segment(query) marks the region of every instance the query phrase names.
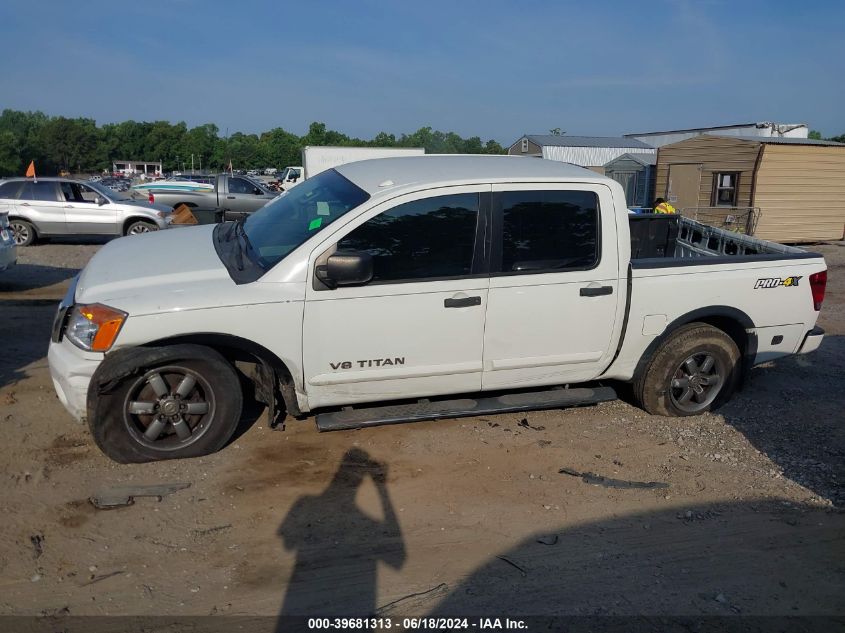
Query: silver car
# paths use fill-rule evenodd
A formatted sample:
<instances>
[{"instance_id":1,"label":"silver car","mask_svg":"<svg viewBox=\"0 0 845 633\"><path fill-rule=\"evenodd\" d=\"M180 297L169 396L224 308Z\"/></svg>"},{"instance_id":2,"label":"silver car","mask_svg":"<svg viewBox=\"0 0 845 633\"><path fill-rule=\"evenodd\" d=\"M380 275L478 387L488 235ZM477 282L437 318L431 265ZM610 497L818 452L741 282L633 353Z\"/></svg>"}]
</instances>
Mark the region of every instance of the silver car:
<instances>
[{"instance_id":1,"label":"silver car","mask_svg":"<svg viewBox=\"0 0 845 633\"><path fill-rule=\"evenodd\" d=\"M95 182L86 182L62 178L14 178L0 181L0 213L7 213L16 244L20 246L28 246L41 237L73 235L131 235L168 228L172 218L172 207L153 203L146 199L136 200L123 193L116 192Z\"/></svg>"}]
</instances>

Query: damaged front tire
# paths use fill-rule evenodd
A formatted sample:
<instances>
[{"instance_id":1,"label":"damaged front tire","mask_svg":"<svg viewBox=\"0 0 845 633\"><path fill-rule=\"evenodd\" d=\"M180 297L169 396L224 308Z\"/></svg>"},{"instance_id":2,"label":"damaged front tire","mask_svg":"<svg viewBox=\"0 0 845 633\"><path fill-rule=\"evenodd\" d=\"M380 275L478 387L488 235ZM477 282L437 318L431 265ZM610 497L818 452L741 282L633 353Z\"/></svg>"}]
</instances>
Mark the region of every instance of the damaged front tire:
<instances>
[{"instance_id":1,"label":"damaged front tire","mask_svg":"<svg viewBox=\"0 0 845 633\"><path fill-rule=\"evenodd\" d=\"M199 345L175 345L164 347L141 347L122 350L109 354L93 375L88 394L88 424L95 442L106 455L120 463L145 462L207 455L221 449L234 433L241 415L243 398L240 382L233 366L218 351Z\"/></svg>"}]
</instances>

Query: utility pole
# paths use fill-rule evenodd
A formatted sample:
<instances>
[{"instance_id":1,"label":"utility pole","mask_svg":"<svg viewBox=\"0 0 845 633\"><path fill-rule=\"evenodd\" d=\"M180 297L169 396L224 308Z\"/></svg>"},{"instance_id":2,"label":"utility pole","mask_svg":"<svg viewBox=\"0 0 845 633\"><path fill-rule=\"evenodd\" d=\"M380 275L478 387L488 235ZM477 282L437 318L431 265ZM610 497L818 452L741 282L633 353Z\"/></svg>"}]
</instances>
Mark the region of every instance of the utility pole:
<instances>
[{"instance_id":1,"label":"utility pole","mask_svg":"<svg viewBox=\"0 0 845 633\"><path fill-rule=\"evenodd\" d=\"M193 176L194 174L194 155L192 152L191 157L191 170Z\"/></svg>"}]
</instances>

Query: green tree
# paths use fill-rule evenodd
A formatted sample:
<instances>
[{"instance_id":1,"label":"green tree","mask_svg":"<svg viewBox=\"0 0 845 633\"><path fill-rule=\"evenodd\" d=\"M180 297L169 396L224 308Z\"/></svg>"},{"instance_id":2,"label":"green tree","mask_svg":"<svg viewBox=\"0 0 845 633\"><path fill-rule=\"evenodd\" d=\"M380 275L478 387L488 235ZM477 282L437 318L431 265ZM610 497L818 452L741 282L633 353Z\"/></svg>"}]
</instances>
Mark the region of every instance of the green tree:
<instances>
[{"instance_id":1,"label":"green tree","mask_svg":"<svg viewBox=\"0 0 845 633\"><path fill-rule=\"evenodd\" d=\"M67 168L79 171L95 168L96 162L97 129L93 119L70 119L63 117L57 117L48 121L40 130L40 137L44 153L48 162L48 166L57 169Z\"/></svg>"},{"instance_id":2,"label":"green tree","mask_svg":"<svg viewBox=\"0 0 845 633\"><path fill-rule=\"evenodd\" d=\"M261 155L267 162L267 166L274 166L281 169L286 166L299 164L301 160L301 148L300 137L281 128L275 128L260 135L259 143Z\"/></svg>"},{"instance_id":3,"label":"green tree","mask_svg":"<svg viewBox=\"0 0 845 633\"><path fill-rule=\"evenodd\" d=\"M0 131L0 177L9 176L20 175L22 168L22 161L19 148L20 144L18 139L14 133L8 130Z\"/></svg>"},{"instance_id":4,"label":"green tree","mask_svg":"<svg viewBox=\"0 0 845 633\"><path fill-rule=\"evenodd\" d=\"M811 130L808 134L808 139L821 140L822 136L820 132L816 130Z\"/></svg>"}]
</instances>

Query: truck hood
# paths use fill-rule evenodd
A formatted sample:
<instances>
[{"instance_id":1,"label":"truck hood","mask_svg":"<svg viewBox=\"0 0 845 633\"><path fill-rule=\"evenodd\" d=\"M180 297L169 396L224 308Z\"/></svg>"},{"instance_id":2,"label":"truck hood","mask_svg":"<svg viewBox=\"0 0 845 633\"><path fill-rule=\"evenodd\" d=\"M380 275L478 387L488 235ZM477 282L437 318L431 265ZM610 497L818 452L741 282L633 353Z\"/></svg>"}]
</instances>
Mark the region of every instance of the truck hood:
<instances>
[{"instance_id":1,"label":"truck hood","mask_svg":"<svg viewBox=\"0 0 845 633\"><path fill-rule=\"evenodd\" d=\"M213 299L224 287L234 285L215 251L212 240L213 224L160 231L120 238L110 242L97 252L82 272L77 285L76 301L82 303L100 302L120 309L123 302L139 303L135 299L142 298L141 303L150 305L150 311L180 309L180 295L185 303L189 293L194 301L201 287Z\"/></svg>"}]
</instances>

